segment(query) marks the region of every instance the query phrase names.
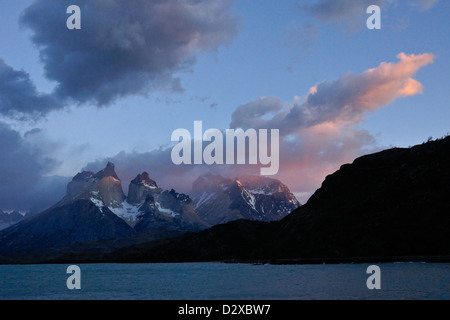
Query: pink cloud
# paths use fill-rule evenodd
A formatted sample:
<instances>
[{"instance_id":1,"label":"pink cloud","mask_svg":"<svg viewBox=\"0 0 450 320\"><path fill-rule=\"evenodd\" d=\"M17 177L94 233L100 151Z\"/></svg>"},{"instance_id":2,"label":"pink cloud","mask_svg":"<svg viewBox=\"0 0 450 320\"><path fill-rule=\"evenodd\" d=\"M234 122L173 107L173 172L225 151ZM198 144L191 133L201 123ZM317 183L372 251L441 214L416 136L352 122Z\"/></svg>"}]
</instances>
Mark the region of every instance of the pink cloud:
<instances>
[{"instance_id":1,"label":"pink cloud","mask_svg":"<svg viewBox=\"0 0 450 320\"><path fill-rule=\"evenodd\" d=\"M303 103L299 103L297 97L292 104L284 104L276 98L263 98L239 107L233 116L232 126L246 128L255 127L280 129L283 138L280 148L280 171L277 177L299 194L309 195L316 190L327 175L339 169L340 165L350 162L361 155L379 150L375 139L369 132L357 129L357 125L364 120L365 115L376 111L400 98L420 94L423 90L423 85L413 78L420 69L434 61L434 54L408 55L401 53L396 57L400 60L395 63L382 63L377 67L358 74L346 73L333 82L326 81L312 87ZM258 108L258 104L264 102L264 108Z\"/></svg>"},{"instance_id":2,"label":"pink cloud","mask_svg":"<svg viewBox=\"0 0 450 320\"><path fill-rule=\"evenodd\" d=\"M361 81L365 81L367 85L361 96L356 99L355 104L357 107L371 111L375 110L392 102L397 98L415 95L421 93L423 88L422 84L416 80L412 78L420 68L434 62L434 56L428 53L420 55L407 55L401 52L397 57L401 60L397 63L383 63L377 68L366 71L359 77Z\"/></svg>"}]
</instances>

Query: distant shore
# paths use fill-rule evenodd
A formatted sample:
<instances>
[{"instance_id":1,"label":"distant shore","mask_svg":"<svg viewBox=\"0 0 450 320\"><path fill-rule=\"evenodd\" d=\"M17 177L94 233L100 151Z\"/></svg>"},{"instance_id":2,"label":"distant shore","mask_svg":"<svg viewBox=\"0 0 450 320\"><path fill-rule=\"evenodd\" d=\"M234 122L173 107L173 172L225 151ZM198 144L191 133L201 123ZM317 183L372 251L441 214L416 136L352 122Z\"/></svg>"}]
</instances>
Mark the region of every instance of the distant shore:
<instances>
[{"instance_id":1,"label":"distant shore","mask_svg":"<svg viewBox=\"0 0 450 320\"><path fill-rule=\"evenodd\" d=\"M234 264L236 263L260 265L268 264L277 265L306 265L329 264L355 264L378 263L418 263L422 262L427 263L450 263L450 256L406 256L404 257L400 256L398 257L364 257L342 258L309 258L287 259L281 259L249 260L225 260L219 262Z\"/></svg>"},{"instance_id":2,"label":"distant shore","mask_svg":"<svg viewBox=\"0 0 450 320\"><path fill-rule=\"evenodd\" d=\"M272 259L250 260L240 260L236 259L232 260L210 261L182 261L176 262L170 261L152 262L132 261L128 262L124 261L88 261L90 260L78 261L58 260L26 262L22 261L0 261L0 266L9 265L30 265L73 264L154 264L165 263L170 264L181 263L209 263L242 264L265 265L265 264L276 265L318 265L322 264L326 265L345 264L364 264L371 263L371 264L384 263L450 263L450 256L399 256L395 257L364 257L342 258L309 258L287 259Z\"/></svg>"}]
</instances>

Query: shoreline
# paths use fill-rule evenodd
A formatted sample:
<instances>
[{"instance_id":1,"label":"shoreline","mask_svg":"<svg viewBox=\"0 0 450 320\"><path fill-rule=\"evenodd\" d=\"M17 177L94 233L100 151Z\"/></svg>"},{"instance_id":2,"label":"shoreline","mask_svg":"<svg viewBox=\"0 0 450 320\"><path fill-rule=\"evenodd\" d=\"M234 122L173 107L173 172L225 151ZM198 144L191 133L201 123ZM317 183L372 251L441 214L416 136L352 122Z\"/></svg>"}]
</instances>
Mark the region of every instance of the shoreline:
<instances>
[{"instance_id":1,"label":"shoreline","mask_svg":"<svg viewBox=\"0 0 450 320\"><path fill-rule=\"evenodd\" d=\"M133 261L127 262L109 261L83 261L77 262L76 260L72 261L45 261L15 262L0 262L0 266L16 266L39 265L56 265L77 264L81 265L92 264L177 264L208 263L240 264L257 265L326 265L349 264L370 264L393 263L450 263L450 256L398 256L394 257L364 257L342 258L307 258L285 259L256 259L244 260L240 259L209 261L168 261L154 262Z\"/></svg>"},{"instance_id":2,"label":"shoreline","mask_svg":"<svg viewBox=\"0 0 450 320\"><path fill-rule=\"evenodd\" d=\"M271 265L317 265L322 264L327 265L346 264L389 263L450 263L450 256L397 256L395 257L364 257L342 258L309 258L287 259L272 259L250 260L225 260L220 262L232 264L237 263L260 265L270 264Z\"/></svg>"}]
</instances>

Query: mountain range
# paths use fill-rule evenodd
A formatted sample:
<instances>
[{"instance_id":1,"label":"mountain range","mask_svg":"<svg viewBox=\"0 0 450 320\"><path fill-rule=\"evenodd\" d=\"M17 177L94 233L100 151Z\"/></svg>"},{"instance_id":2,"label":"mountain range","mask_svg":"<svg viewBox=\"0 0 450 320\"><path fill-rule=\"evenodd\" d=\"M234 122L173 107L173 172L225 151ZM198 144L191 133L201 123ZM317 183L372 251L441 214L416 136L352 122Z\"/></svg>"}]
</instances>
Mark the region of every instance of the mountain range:
<instances>
[{"instance_id":1,"label":"mountain range","mask_svg":"<svg viewBox=\"0 0 450 320\"><path fill-rule=\"evenodd\" d=\"M31 253L17 253L0 257L0 263L107 263L114 262L125 263L222 261L270 263L318 263L408 261L450 261L450 202L448 198L450 191L450 137L431 142L406 149L395 148L358 158L351 164L345 164L336 172L328 176L322 185L306 204L301 206L281 220L273 222L238 220L197 232L189 232L175 237L149 241L133 241L109 243L110 251L99 250L106 243L102 242L65 247L58 250L38 250ZM200 190L213 181L221 181L221 177L209 176L196 182ZM0 242L5 246L5 232L0 234ZM226 181L233 186L238 182ZM247 184L248 190L256 191ZM197 199L197 206L203 203ZM5 230L10 233L14 227ZM216 195L218 190L210 190ZM102 207L107 214L109 209ZM226 198L220 191L220 196Z\"/></svg>"},{"instance_id":2,"label":"mountain range","mask_svg":"<svg viewBox=\"0 0 450 320\"><path fill-rule=\"evenodd\" d=\"M300 205L288 188L279 181L260 177L243 177L242 182L238 179L229 179L216 175L207 175L198 179L193 185L194 201L188 195L178 193L174 190L162 190L146 171L140 174L130 183L127 196L123 193L122 183L116 173L114 164L109 162L104 169L96 173L88 171L78 173L67 186L66 195L56 204L47 210L30 218L20 222L0 232L0 253L25 252L36 250L62 248L87 243L97 243L102 242L101 251L108 251L108 245L117 248L119 242L126 245L177 236L184 233L201 231L215 225L244 218L252 220L271 221L283 218ZM220 188L210 188L214 184Z\"/></svg>"},{"instance_id":3,"label":"mountain range","mask_svg":"<svg viewBox=\"0 0 450 320\"><path fill-rule=\"evenodd\" d=\"M264 221L266 222L280 220L300 206L299 202L286 186L277 180L265 177L249 176L244 176L237 179L231 179L225 178L219 175L208 174L198 178L193 184L192 192L192 196L196 211L202 219L210 225L216 225L242 219Z\"/></svg>"}]
</instances>

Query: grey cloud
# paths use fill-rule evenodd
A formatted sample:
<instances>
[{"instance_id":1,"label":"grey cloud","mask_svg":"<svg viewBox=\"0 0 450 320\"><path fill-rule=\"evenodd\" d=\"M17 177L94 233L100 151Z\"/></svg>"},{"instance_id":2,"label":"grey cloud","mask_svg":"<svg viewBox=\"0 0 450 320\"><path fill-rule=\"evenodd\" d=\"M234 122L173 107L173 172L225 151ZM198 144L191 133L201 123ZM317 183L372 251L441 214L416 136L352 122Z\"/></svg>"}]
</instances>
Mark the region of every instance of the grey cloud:
<instances>
[{"instance_id":1,"label":"grey cloud","mask_svg":"<svg viewBox=\"0 0 450 320\"><path fill-rule=\"evenodd\" d=\"M70 177L54 176L43 176L29 189L25 195L22 195L22 199L18 203L22 206L23 210L28 210L32 213L39 213L47 209L52 206L63 198L66 192L66 188L71 179ZM16 203L15 208L20 209Z\"/></svg>"},{"instance_id":2,"label":"grey cloud","mask_svg":"<svg viewBox=\"0 0 450 320\"><path fill-rule=\"evenodd\" d=\"M258 128L266 123L265 116L269 116L278 112L283 109L283 105L280 99L276 97L264 97L240 106L236 109L232 115L232 120L230 126L232 128L240 128L244 129L251 128Z\"/></svg>"},{"instance_id":3,"label":"grey cloud","mask_svg":"<svg viewBox=\"0 0 450 320\"><path fill-rule=\"evenodd\" d=\"M56 98L50 94L39 93L30 78L29 74L22 70L16 70L9 66L0 57L0 114L10 117L22 119L34 118L39 117L53 110L58 109L63 107L62 103Z\"/></svg>"},{"instance_id":4,"label":"grey cloud","mask_svg":"<svg viewBox=\"0 0 450 320\"><path fill-rule=\"evenodd\" d=\"M366 10L370 5L377 5L384 7L393 1L391 0L357 0L359 1L351 0L317 0L314 4L301 6L301 9L311 14L315 17L324 22L348 27L353 30L359 27L357 26L360 25L365 26L365 23L361 23L367 17Z\"/></svg>"},{"instance_id":5,"label":"grey cloud","mask_svg":"<svg viewBox=\"0 0 450 320\"><path fill-rule=\"evenodd\" d=\"M179 71L187 70L194 65L197 52L216 50L222 45L230 43L237 31L238 19L231 14L231 0L160 0L154 1L134 0L132 6L128 0L91 1L85 0L37 0L26 9L21 18L21 24L31 29L33 42L39 50L40 58L44 65L45 75L58 83L55 94L61 99L67 98L80 103L90 102L99 105L106 105L123 96L138 94L145 94L155 89L162 89L178 92L183 90L179 78L173 75ZM82 29L73 31L66 28L66 8L72 4L79 5L82 13Z\"/></svg>"},{"instance_id":6,"label":"grey cloud","mask_svg":"<svg viewBox=\"0 0 450 320\"><path fill-rule=\"evenodd\" d=\"M47 190L38 187L39 183L43 183L43 176L51 172L59 163L55 160L47 156L45 150L31 142L30 139L41 139L39 130L33 130L22 136L5 123L0 122L0 209L28 210L33 207L41 207L51 203L58 194L53 192L55 190L49 186Z\"/></svg>"},{"instance_id":7,"label":"grey cloud","mask_svg":"<svg viewBox=\"0 0 450 320\"><path fill-rule=\"evenodd\" d=\"M317 0L311 4L305 5L299 5L300 11L308 14L314 17L324 23L333 25L348 31L355 31L366 27L366 20L368 16L365 10L371 5L379 5L384 12L392 7L403 5L414 7L420 11L426 11L432 8L438 4L439 0L413 0L409 1L387 0ZM398 17L396 22L391 21L385 25L392 28L399 28L398 25L403 25L407 22ZM306 36L301 36L301 32L297 32L300 39L304 39L306 43L311 40Z\"/></svg>"}]
</instances>

